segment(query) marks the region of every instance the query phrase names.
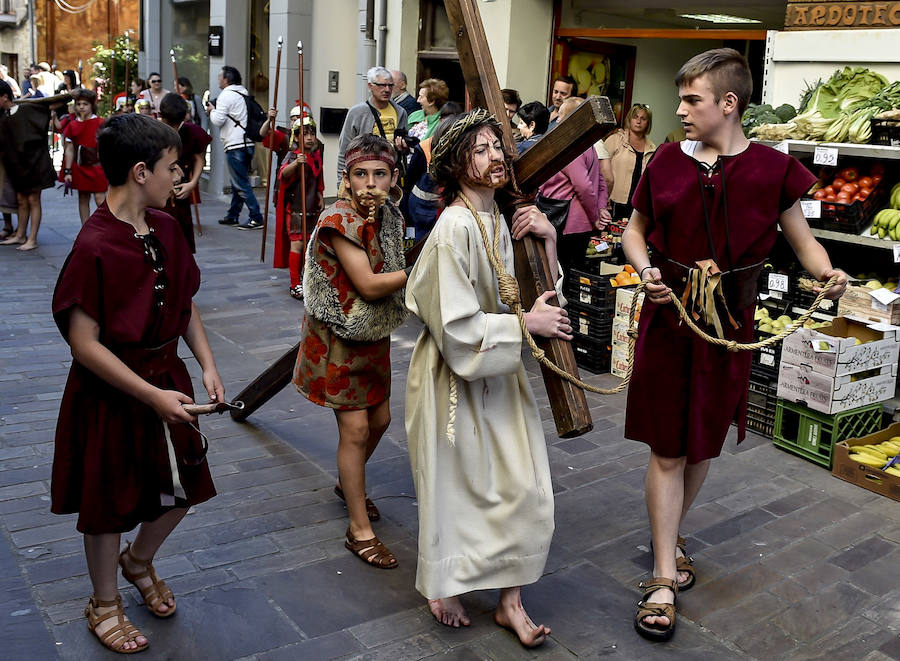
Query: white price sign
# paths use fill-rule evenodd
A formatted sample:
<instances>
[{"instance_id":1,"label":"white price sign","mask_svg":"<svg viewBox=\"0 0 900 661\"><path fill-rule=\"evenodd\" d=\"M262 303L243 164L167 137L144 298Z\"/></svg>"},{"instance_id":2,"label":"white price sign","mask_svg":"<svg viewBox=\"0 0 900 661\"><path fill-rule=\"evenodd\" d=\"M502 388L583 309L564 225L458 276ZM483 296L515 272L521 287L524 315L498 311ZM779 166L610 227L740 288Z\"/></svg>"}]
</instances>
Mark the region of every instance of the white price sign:
<instances>
[{"instance_id":1,"label":"white price sign","mask_svg":"<svg viewBox=\"0 0 900 661\"><path fill-rule=\"evenodd\" d=\"M802 212L805 218L821 218L821 200L801 200L800 203Z\"/></svg>"},{"instance_id":2,"label":"white price sign","mask_svg":"<svg viewBox=\"0 0 900 661\"><path fill-rule=\"evenodd\" d=\"M768 276L768 290L773 291L782 292L786 293L788 290L788 276L784 274L774 273L770 273Z\"/></svg>"},{"instance_id":3,"label":"white price sign","mask_svg":"<svg viewBox=\"0 0 900 661\"><path fill-rule=\"evenodd\" d=\"M894 263L900 263L900 244L893 244L892 249L893 247L893 259Z\"/></svg>"},{"instance_id":4,"label":"white price sign","mask_svg":"<svg viewBox=\"0 0 900 661\"><path fill-rule=\"evenodd\" d=\"M787 142L783 141L773 146L774 149L781 152L785 154L789 154L789 148Z\"/></svg>"},{"instance_id":5,"label":"white price sign","mask_svg":"<svg viewBox=\"0 0 900 661\"><path fill-rule=\"evenodd\" d=\"M814 152L813 163L816 165L837 166L838 156L838 149L836 148L821 146L816 146Z\"/></svg>"}]
</instances>

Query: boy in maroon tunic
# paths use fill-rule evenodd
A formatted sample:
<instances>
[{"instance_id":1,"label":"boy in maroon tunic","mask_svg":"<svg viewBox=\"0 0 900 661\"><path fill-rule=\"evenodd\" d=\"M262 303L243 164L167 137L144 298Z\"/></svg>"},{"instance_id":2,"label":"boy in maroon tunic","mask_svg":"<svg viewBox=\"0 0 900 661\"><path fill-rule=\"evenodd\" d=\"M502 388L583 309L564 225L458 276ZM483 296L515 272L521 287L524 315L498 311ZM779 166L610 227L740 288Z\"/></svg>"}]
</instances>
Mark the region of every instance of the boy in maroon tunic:
<instances>
[{"instance_id":1,"label":"boy in maroon tunic","mask_svg":"<svg viewBox=\"0 0 900 661\"><path fill-rule=\"evenodd\" d=\"M643 582L644 595L633 623L639 634L652 639L668 640L674 631L674 594L694 585L694 570L679 537L679 526L704 481L711 458L719 455L731 422L738 422L738 442L742 441L751 356L748 351L732 352L699 339L679 318L669 299L669 284L680 294L698 261L712 259L722 272L727 306L716 305L724 337L741 342L752 341L756 280L763 262L773 246L779 226L803 266L823 282L836 274L840 280L827 293L827 298L839 298L846 285L846 274L832 267L828 255L809 230L797 200L816 180L796 159L746 139L739 123L752 91L751 74L744 58L732 49L715 49L695 56L682 67L675 80L681 101L676 112L686 130L686 141L662 145L646 169L633 196L634 211L622 240L627 257L646 283L647 302L642 312L633 373L628 394L625 437L650 444L651 452L646 481L646 495L654 552L653 580Z\"/></svg>"},{"instance_id":2,"label":"boy in maroon tunic","mask_svg":"<svg viewBox=\"0 0 900 661\"><path fill-rule=\"evenodd\" d=\"M188 103L179 94L169 93L160 101L160 118L163 123L177 131L181 140L181 146L178 159L178 164L183 174L181 181L168 199L164 210L176 219L190 247L192 253L196 252L191 212L193 204L199 204L200 198L198 185L204 165L206 150L211 141L210 135L199 125L186 121L189 111Z\"/></svg>"},{"instance_id":3,"label":"boy in maroon tunic","mask_svg":"<svg viewBox=\"0 0 900 661\"><path fill-rule=\"evenodd\" d=\"M153 616L168 617L176 612L172 591L156 576L151 559L190 507L215 496L202 438L182 405L192 402L191 378L176 349L182 336L202 367L202 382L211 400L224 402L224 390L202 324L192 299L200 284L200 274L178 226L170 216L149 207L161 207L182 175L176 162L180 141L174 130L151 118L133 114L111 117L98 134L99 158L111 186L106 200L84 224L61 271L53 299L54 319L72 351L73 360L60 408L52 474L52 511L59 514L78 513L77 529L84 534L85 553L94 591L86 611L90 628L106 647L125 654L142 650L149 642L125 617L117 587L116 563L122 566L123 577L136 586ZM120 534L141 524L134 541L120 553Z\"/></svg>"}]
</instances>

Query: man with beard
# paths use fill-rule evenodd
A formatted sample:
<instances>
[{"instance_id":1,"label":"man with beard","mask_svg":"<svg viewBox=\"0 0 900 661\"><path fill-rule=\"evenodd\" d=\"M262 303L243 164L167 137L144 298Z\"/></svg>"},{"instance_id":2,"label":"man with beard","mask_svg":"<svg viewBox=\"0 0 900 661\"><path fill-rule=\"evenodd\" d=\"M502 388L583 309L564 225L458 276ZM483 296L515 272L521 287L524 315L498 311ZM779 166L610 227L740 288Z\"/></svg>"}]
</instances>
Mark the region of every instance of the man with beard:
<instances>
[{"instance_id":1,"label":"man with beard","mask_svg":"<svg viewBox=\"0 0 900 661\"><path fill-rule=\"evenodd\" d=\"M521 360L522 334L518 319L500 299L497 275L487 253L491 251L509 275L514 275L512 240L530 233L544 240L549 263L556 265L556 231L544 215L532 205L516 210L510 233L494 200L495 191L508 183L511 157L503 152L499 122L486 111L481 109L446 119L438 129L430 167L446 206L429 236L407 284L406 304L425 324L412 355L407 382L406 428L418 502L419 534L416 588L427 598L434 617L444 625L457 627L471 624L458 595L475 590L501 589L494 622L513 631L525 647L540 646L551 630L533 623L521 604L521 586L535 582L542 576L553 531L553 496L548 459L538 409ZM530 334L570 339L571 327L565 310L547 303L557 292L547 291L524 316Z\"/></svg>"}]
</instances>

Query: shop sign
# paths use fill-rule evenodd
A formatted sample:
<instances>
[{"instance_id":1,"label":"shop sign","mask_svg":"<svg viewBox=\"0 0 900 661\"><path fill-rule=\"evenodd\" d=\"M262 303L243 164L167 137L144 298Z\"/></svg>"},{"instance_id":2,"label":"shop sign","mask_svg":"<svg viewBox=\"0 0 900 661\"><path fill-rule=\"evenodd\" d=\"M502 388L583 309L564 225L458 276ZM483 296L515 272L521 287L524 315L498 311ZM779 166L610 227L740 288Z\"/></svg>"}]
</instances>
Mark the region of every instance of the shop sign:
<instances>
[{"instance_id":1,"label":"shop sign","mask_svg":"<svg viewBox=\"0 0 900 661\"><path fill-rule=\"evenodd\" d=\"M821 2L811 2L799 0L789 0L786 9L785 30L857 29L892 28L900 27L900 2L870 2L855 0L848 0Z\"/></svg>"}]
</instances>

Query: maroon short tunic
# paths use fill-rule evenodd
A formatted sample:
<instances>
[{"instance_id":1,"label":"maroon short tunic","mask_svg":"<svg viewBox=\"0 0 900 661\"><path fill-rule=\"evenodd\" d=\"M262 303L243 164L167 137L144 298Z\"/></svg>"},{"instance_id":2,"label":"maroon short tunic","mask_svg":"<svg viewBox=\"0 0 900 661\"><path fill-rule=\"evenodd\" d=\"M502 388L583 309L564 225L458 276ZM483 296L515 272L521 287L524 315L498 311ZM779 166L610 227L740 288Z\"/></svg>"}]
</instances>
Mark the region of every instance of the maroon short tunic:
<instances>
[{"instance_id":1,"label":"maroon short tunic","mask_svg":"<svg viewBox=\"0 0 900 661\"><path fill-rule=\"evenodd\" d=\"M97 193L106 192L108 188L108 182L99 161L98 151L97 134L105 120L95 116L82 121L76 118L68 122L63 130L63 134L67 140L72 142L75 153L75 158L72 164L72 188L79 191Z\"/></svg>"},{"instance_id":2,"label":"maroon short tunic","mask_svg":"<svg viewBox=\"0 0 900 661\"><path fill-rule=\"evenodd\" d=\"M189 182L192 178L196 155L204 155L212 137L201 127L189 122L185 122L179 127L178 132L181 139L181 149L179 154L178 163L183 173L182 183ZM164 210L175 218L190 247L191 253L196 253L192 214L192 205L201 203L199 188L194 188L190 197L181 200L171 195Z\"/></svg>"},{"instance_id":3,"label":"maroon short tunic","mask_svg":"<svg viewBox=\"0 0 900 661\"><path fill-rule=\"evenodd\" d=\"M161 295L153 289L161 281L132 226L113 217L105 202L94 212L80 232L60 274L53 297L53 315L61 332L68 342L69 314L78 306L100 325L99 341L154 386L193 395L190 376L182 360L177 357L177 339L185 333L191 316L191 298L199 287L200 273L175 221L163 212L147 209L147 223L162 246L163 270L167 284ZM62 514L79 512L77 530L88 535L129 531L142 521L153 521L172 507L160 494L173 494L173 480L162 421L150 407L104 381L73 360L62 400L56 433L51 489L53 513ZM169 425L177 462L177 470L186 498L175 501L178 506L191 506L216 495L206 460L198 463L202 454L200 436L186 424Z\"/></svg>"},{"instance_id":4,"label":"maroon short tunic","mask_svg":"<svg viewBox=\"0 0 900 661\"><path fill-rule=\"evenodd\" d=\"M659 254L685 265L712 258L701 198L705 194L717 260L721 271L752 265L767 257L777 237L777 218L811 187L816 178L794 158L754 142L738 155L721 157L721 166L708 178L703 165L684 152L680 143L663 144L649 164L632 198L635 209L650 219L647 241L655 255L654 263L660 262ZM667 457L687 457L688 464L719 456L731 421L738 422L738 443L744 438L747 389L751 362L751 352L730 352L698 338L686 325L679 325L677 312L671 304L660 306L647 302L642 310L633 373L628 392L625 437L649 444L655 453ZM722 316L725 336L745 343L753 339L753 304L738 311L730 301L732 315L742 325L736 332ZM663 267L663 279L679 296L683 290L682 270ZM727 250L723 192L723 171L727 198L731 261Z\"/></svg>"}]
</instances>

